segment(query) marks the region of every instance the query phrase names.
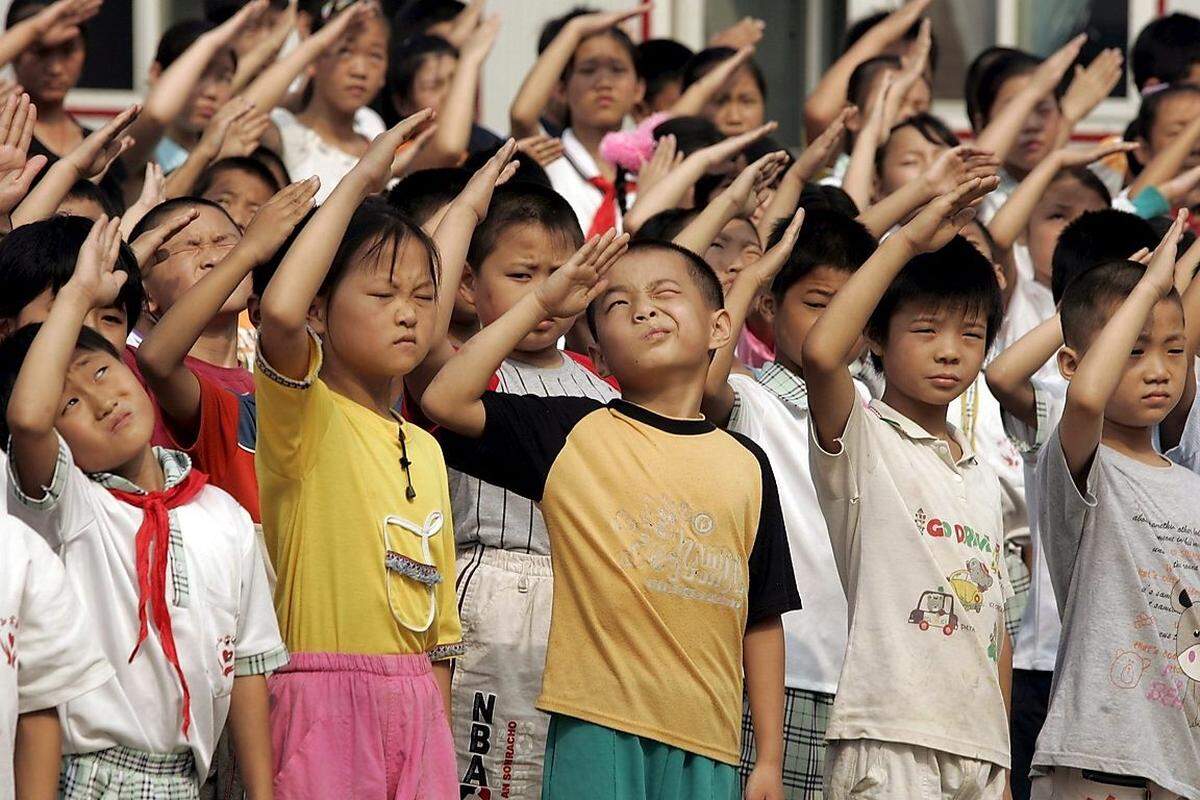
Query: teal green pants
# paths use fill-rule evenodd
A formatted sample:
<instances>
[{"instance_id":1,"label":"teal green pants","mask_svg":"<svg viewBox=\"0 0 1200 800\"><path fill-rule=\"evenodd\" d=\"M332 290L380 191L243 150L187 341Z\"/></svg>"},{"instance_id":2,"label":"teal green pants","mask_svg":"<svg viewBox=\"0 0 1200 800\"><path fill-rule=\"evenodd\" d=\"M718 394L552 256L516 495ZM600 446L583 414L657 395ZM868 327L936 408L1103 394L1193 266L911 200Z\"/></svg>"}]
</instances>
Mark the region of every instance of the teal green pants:
<instances>
[{"instance_id":1,"label":"teal green pants","mask_svg":"<svg viewBox=\"0 0 1200 800\"><path fill-rule=\"evenodd\" d=\"M597 800L733 800L740 795L740 783L736 767L659 742L570 717L552 714L548 733L543 778L542 800L577 800L582 797Z\"/></svg>"}]
</instances>

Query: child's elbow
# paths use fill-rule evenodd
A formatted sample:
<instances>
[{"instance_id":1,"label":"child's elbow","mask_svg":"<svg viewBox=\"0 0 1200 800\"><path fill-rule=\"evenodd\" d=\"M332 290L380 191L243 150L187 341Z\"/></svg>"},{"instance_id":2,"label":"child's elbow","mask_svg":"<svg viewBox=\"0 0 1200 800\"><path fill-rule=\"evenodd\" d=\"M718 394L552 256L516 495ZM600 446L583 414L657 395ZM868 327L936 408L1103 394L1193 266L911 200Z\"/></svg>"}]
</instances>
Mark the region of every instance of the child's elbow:
<instances>
[{"instance_id":1,"label":"child's elbow","mask_svg":"<svg viewBox=\"0 0 1200 800\"><path fill-rule=\"evenodd\" d=\"M260 306L261 324L262 328L279 331L294 331L303 329L307 321L307 314L298 314L288 304L268 290L263 296Z\"/></svg>"},{"instance_id":2,"label":"child's elbow","mask_svg":"<svg viewBox=\"0 0 1200 800\"><path fill-rule=\"evenodd\" d=\"M144 342L136 351L136 362L142 374L147 380L152 382L164 380L169 376L174 366L165 362L159 355L151 342Z\"/></svg>"},{"instance_id":3,"label":"child's elbow","mask_svg":"<svg viewBox=\"0 0 1200 800\"><path fill-rule=\"evenodd\" d=\"M840 358L836 357L824 343L821 336L817 335L818 330L814 329L809 335L802 349L802 355L805 373L813 372L827 374L845 366Z\"/></svg>"},{"instance_id":4,"label":"child's elbow","mask_svg":"<svg viewBox=\"0 0 1200 800\"><path fill-rule=\"evenodd\" d=\"M28 437L41 436L53 429L53 418L42 410L31 405L22 404L18 405L10 405L7 412L6 419L9 435L16 440Z\"/></svg>"},{"instance_id":5,"label":"child's elbow","mask_svg":"<svg viewBox=\"0 0 1200 800\"><path fill-rule=\"evenodd\" d=\"M441 396L445 393L439 389L436 379L426 390L420 398L420 406L422 411L428 419L436 425L443 426L447 425L451 416L449 404L445 398Z\"/></svg>"}]
</instances>

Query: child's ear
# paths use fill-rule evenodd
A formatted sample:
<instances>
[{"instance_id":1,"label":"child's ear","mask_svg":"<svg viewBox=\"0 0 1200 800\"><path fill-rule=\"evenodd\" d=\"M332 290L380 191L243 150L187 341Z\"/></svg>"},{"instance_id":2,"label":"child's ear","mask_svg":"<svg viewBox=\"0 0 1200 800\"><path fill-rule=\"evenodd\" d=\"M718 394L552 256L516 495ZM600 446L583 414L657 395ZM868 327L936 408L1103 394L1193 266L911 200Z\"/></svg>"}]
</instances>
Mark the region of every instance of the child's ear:
<instances>
[{"instance_id":1,"label":"child's ear","mask_svg":"<svg viewBox=\"0 0 1200 800\"><path fill-rule=\"evenodd\" d=\"M869 353L879 359L882 359L885 351L885 348L870 337L863 334L861 339L865 344Z\"/></svg>"},{"instance_id":2,"label":"child's ear","mask_svg":"<svg viewBox=\"0 0 1200 800\"><path fill-rule=\"evenodd\" d=\"M261 302L259 297L256 293L251 293L248 298L247 303L247 313L252 326L257 329L261 324Z\"/></svg>"},{"instance_id":3,"label":"child's ear","mask_svg":"<svg viewBox=\"0 0 1200 800\"><path fill-rule=\"evenodd\" d=\"M713 313L711 320L708 351L715 351L725 347L729 342L732 336L732 327L730 315L726 309L722 308Z\"/></svg>"},{"instance_id":4,"label":"child's ear","mask_svg":"<svg viewBox=\"0 0 1200 800\"><path fill-rule=\"evenodd\" d=\"M767 291L760 294L756 300L754 308L762 319L769 327L773 327L776 313L776 301L773 292Z\"/></svg>"},{"instance_id":5,"label":"child's ear","mask_svg":"<svg viewBox=\"0 0 1200 800\"><path fill-rule=\"evenodd\" d=\"M161 76L162 72L162 66L156 61L150 65L148 72L148 86L153 87Z\"/></svg>"},{"instance_id":6,"label":"child's ear","mask_svg":"<svg viewBox=\"0 0 1200 800\"><path fill-rule=\"evenodd\" d=\"M319 336L323 336L326 332L326 325L328 310L328 303L327 298L318 295L310 305L307 315L308 324Z\"/></svg>"},{"instance_id":7,"label":"child's ear","mask_svg":"<svg viewBox=\"0 0 1200 800\"><path fill-rule=\"evenodd\" d=\"M474 308L476 301L475 283L476 277L475 272L471 265L468 263L464 265L458 291L460 297Z\"/></svg>"},{"instance_id":8,"label":"child's ear","mask_svg":"<svg viewBox=\"0 0 1200 800\"><path fill-rule=\"evenodd\" d=\"M1060 373L1067 381L1071 380L1078 366L1081 355L1077 353L1075 349L1064 345L1057 353L1057 361Z\"/></svg>"},{"instance_id":9,"label":"child's ear","mask_svg":"<svg viewBox=\"0 0 1200 800\"><path fill-rule=\"evenodd\" d=\"M639 78L636 84L634 92L634 105L642 102L645 98L646 85L644 80Z\"/></svg>"},{"instance_id":10,"label":"child's ear","mask_svg":"<svg viewBox=\"0 0 1200 800\"><path fill-rule=\"evenodd\" d=\"M612 372L605 360L603 352L598 344L592 343L587 344L587 354L589 358L594 364L600 377L607 378L612 376Z\"/></svg>"}]
</instances>

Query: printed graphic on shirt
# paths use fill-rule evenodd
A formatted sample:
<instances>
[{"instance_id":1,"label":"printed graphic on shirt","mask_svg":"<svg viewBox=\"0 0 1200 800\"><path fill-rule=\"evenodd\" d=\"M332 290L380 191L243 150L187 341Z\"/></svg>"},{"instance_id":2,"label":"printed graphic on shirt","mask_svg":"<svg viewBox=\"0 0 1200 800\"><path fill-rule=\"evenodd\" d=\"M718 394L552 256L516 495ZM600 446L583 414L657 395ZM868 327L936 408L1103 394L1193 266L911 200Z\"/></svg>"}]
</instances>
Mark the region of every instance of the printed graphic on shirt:
<instances>
[{"instance_id":1,"label":"printed graphic on shirt","mask_svg":"<svg viewBox=\"0 0 1200 800\"><path fill-rule=\"evenodd\" d=\"M467 766L460 779L460 800L488 800L511 797L514 768L518 753L531 751L536 737L527 729L529 724L510 719L501 727L497 727L496 712L498 698L495 693L476 691L473 696ZM495 787L490 786L486 762L499 762L499 781Z\"/></svg>"},{"instance_id":2,"label":"printed graphic on shirt","mask_svg":"<svg viewBox=\"0 0 1200 800\"><path fill-rule=\"evenodd\" d=\"M1200 591L1188 589L1177 582L1172 591L1172 606L1180 615L1176 635L1176 661L1186 680L1182 701L1190 727L1200 727L1200 601Z\"/></svg>"},{"instance_id":3,"label":"printed graphic on shirt","mask_svg":"<svg viewBox=\"0 0 1200 800\"><path fill-rule=\"evenodd\" d=\"M16 670L18 666L18 642L17 638L20 624L19 618L14 615L6 618L0 618L0 657L3 657L6 666Z\"/></svg>"},{"instance_id":4,"label":"printed graphic on shirt","mask_svg":"<svg viewBox=\"0 0 1200 800\"><path fill-rule=\"evenodd\" d=\"M979 559L973 558L967 562L965 568L953 572L946 577L964 608L978 613L982 610L984 593L991 587L994 581L991 572Z\"/></svg>"},{"instance_id":5,"label":"printed graphic on shirt","mask_svg":"<svg viewBox=\"0 0 1200 800\"><path fill-rule=\"evenodd\" d=\"M909 613L909 624L916 624L921 631L937 628L946 636L950 636L958 629L960 622L955 610L955 597L945 591L945 587L940 586L935 590L927 590L922 593L915 608Z\"/></svg>"},{"instance_id":6,"label":"printed graphic on shirt","mask_svg":"<svg viewBox=\"0 0 1200 800\"><path fill-rule=\"evenodd\" d=\"M235 637L231 635L225 635L218 639L216 645L216 650L218 659L223 677L227 677L234 673L235 665Z\"/></svg>"},{"instance_id":7,"label":"printed graphic on shirt","mask_svg":"<svg viewBox=\"0 0 1200 800\"><path fill-rule=\"evenodd\" d=\"M1114 688L1127 689L1137 686L1141 679L1142 675L1151 663L1150 659L1132 650L1119 650L1115 655L1110 665L1109 678Z\"/></svg>"}]
</instances>

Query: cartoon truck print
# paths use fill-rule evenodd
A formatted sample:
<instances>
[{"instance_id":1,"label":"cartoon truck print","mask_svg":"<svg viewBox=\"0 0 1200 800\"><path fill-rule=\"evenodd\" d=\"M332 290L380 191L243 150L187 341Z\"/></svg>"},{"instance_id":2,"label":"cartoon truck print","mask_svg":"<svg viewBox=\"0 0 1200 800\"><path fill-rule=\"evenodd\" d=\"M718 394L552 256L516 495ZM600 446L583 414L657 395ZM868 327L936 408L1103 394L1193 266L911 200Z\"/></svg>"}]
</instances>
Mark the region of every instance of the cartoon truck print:
<instances>
[{"instance_id":1,"label":"cartoon truck print","mask_svg":"<svg viewBox=\"0 0 1200 800\"><path fill-rule=\"evenodd\" d=\"M910 624L916 624L920 630L924 631L932 627L940 627L945 636L951 636L959 625L959 620L954 611L954 595L944 591L942 586L935 591L927 591L923 592L916 607L911 612L908 620Z\"/></svg>"},{"instance_id":2,"label":"cartoon truck print","mask_svg":"<svg viewBox=\"0 0 1200 800\"><path fill-rule=\"evenodd\" d=\"M983 604L983 594L993 585L993 579L987 566L978 559L970 559L966 564L966 568L953 572L947 578L953 590L965 609L972 611L979 612Z\"/></svg>"}]
</instances>

